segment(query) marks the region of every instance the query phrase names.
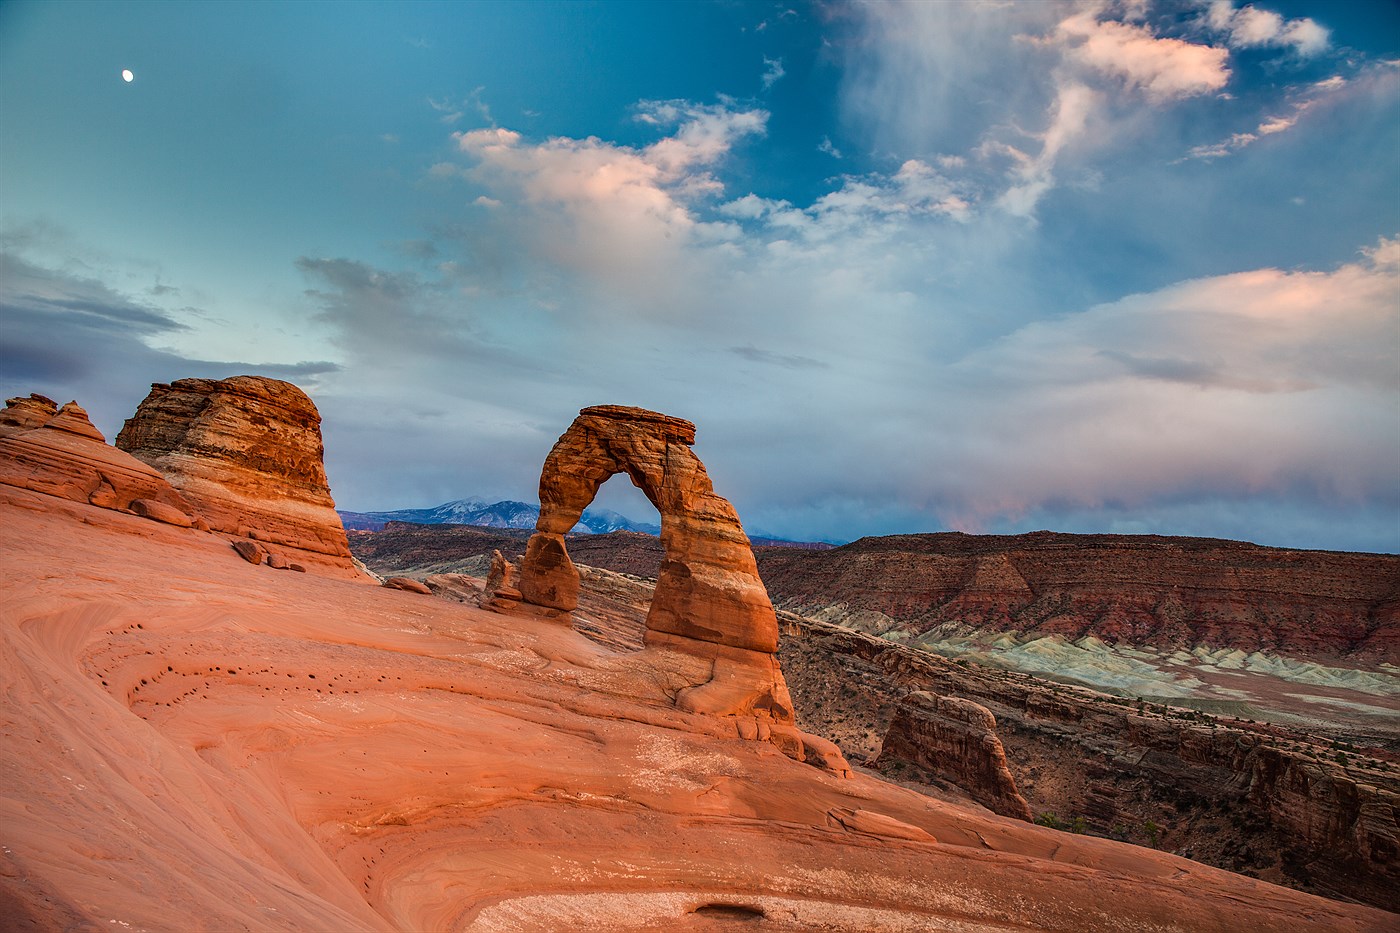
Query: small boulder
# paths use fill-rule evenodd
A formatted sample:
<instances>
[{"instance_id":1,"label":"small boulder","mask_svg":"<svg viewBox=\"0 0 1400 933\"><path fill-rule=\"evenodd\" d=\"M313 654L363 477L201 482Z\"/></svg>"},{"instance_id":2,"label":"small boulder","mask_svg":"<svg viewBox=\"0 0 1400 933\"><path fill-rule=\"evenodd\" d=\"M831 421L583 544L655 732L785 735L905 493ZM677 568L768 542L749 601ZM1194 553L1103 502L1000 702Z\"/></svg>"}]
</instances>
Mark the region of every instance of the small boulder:
<instances>
[{"instance_id":1,"label":"small boulder","mask_svg":"<svg viewBox=\"0 0 1400 933\"><path fill-rule=\"evenodd\" d=\"M427 595L432 595L431 589L421 582L405 577L392 577L384 581L383 586L388 588L392 588Z\"/></svg>"},{"instance_id":2,"label":"small boulder","mask_svg":"<svg viewBox=\"0 0 1400 933\"><path fill-rule=\"evenodd\" d=\"M427 576L423 581L436 597L476 605L480 596L477 578L461 574L439 574Z\"/></svg>"},{"instance_id":3,"label":"small boulder","mask_svg":"<svg viewBox=\"0 0 1400 933\"><path fill-rule=\"evenodd\" d=\"M832 807L827 814L829 819L847 831L888 838L928 843L936 843L936 838L924 829L874 811L844 807Z\"/></svg>"},{"instance_id":4,"label":"small boulder","mask_svg":"<svg viewBox=\"0 0 1400 933\"><path fill-rule=\"evenodd\" d=\"M234 550L244 559L250 563L257 565L263 564L269 553L262 545L250 540L238 540L230 543Z\"/></svg>"},{"instance_id":5,"label":"small boulder","mask_svg":"<svg viewBox=\"0 0 1400 933\"><path fill-rule=\"evenodd\" d=\"M136 499L131 502L130 511L137 516L179 527L192 527L193 521L191 517L173 506L150 499Z\"/></svg>"},{"instance_id":6,"label":"small boulder","mask_svg":"<svg viewBox=\"0 0 1400 933\"><path fill-rule=\"evenodd\" d=\"M281 553L271 552L270 551L266 563L270 568L281 570L290 568L290 563Z\"/></svg>"}]
</instances>

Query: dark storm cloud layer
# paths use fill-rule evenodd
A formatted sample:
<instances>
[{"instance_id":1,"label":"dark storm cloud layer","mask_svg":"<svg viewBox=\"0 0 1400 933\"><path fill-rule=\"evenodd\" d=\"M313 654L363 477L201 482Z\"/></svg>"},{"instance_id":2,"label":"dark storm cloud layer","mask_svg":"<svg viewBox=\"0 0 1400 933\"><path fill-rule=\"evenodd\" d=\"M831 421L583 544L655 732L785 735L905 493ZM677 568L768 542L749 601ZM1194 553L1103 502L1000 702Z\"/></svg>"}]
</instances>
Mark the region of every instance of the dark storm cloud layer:
<instances>
[{"instance_id":1,"label":"dark storm cloud layer","mask_svg":"<svg viewBox=\"0 0 1400 933\"><path fill-rule=\"evenodd\" d=\"M1400 371L1400 217L1394 201L1400 133L1400 55L1371 36L1327 5L1282 15L1256 5L1126 2L990 4L899 3L804 7L768 20L739 5L506 7L523 22L504 64L472 42L488 27L475 4L413 7L406 14L441 21L430 46L382 45L355 26L324 31L315 75L265 117L286 142L244 149L226 132L200 162L265 168L256 187L217 173L183 200L225 187L242 194L217 242L277 244L276 254L187 260L174 234L135 263L90 260L51 234L13 241L5 291L2 384L112 407L105 430L131 412L150 381L249 370L294 378L321 407L330 475L340 504L362 509L424 506L467 495L531 499L543 457L581 406L636 404L696 421L698 453L751 529L813 539L958 527L969 531L1074 530L1220 535L1298 546L1400 550ZM599 72L597 60L639 54L635 38L672 15L731 39L722 72L683 37L645 73ZM166 125L158 70L147 67L135 97L104 96L75 133L117 111L165 147L203 144ZM610 23L584 60L536 28L553 16ZM371 46L393 62L373 80L325 64L360 59ZM603 503L645 519L649 505L610 482ZM190 212L157 184L144 189L169 224ZM100 164L69 179L95 202ZM206 362L257 356L264 346L278 367ZM146 137L110 129L119 157ZM279 82L298 72L292 58L272 59ZM551 61L550 73L531 84L532 60ZM388 8L363 8L382 33ZM254 206L260 235L236 221ZM122 162L122 184L146 163ZM215 219L183 238L203 242Z\"/></svg>"},{"instance_id":2,"label":"dark storm cloud layer","mask_svg":"<svg viewBox=\"0 0 1400 933\"><path fill-rule=\"evenodd\" d=\"M190 377L223 378L235 374L256 373L305 383L308 378L335 372L335 363L264 364L190 359L152 347L148 341L185 328L171 316L90 277L45 268L7 252L0 252L0 381L0 390L8 396L39 392L62 402L75 397L110 439L155 382Z\"/></svg>"}]
</instances>

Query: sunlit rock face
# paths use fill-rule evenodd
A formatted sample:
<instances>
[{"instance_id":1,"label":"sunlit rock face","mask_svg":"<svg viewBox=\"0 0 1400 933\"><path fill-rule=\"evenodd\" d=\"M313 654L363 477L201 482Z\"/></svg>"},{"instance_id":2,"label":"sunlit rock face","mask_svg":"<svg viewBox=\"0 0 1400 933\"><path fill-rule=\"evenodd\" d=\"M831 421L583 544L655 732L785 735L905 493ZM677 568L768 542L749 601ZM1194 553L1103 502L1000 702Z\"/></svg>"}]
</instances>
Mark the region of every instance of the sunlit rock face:
<instances>
[{"instance_id":1,"label":"sunlit rock face","mask_svg":"<svg viewBox=\"0 0 1400 933\"><path fill-rule=\"evenodd\" d=\"M109 509L132 512L158 521L189 526L194 520L194 509L159 472L125 452L109 446L100 431L92 425L85 410L74 401L59 409L46 398L31 395L28 399L11 399L0 420L11 429L0 436L0 483Z\"/></svg>"},{"instance_id":2,"label":"sunlit rock face","mask_svg":"<svg viewBox=\"0 0 1400 933\"><path fill-rule=\"evenodd\" d=\"M614 631L634 633L615 649L537 614L489 612L467 603L315 573L280 573L260 542L166 521L153 498L117 510L68 480L101 452L157 480L154 470L106 444L75 405L1 444L36 439L85 456L22 460L32 485L0 483L0 680L6 701L0 740L5 845L0 846L0 916L4 930L211 930L700 931L727 929L907 931L1278 931L1393 931L1393 915L1268 886L1159 852L1061 833L960 808L862 774L843 772L836 747L765 715L721 717L678 708L690 684L716 682L735 694L746 681L715 674L732 652L774 662L771 654L690 639L715 655L638 648L645 625L639 602L615 601ZM826 769L797 766L758 737Z\"/></svg>"},{"instance_id":3,"label":"sunlit rock face","mask_svg":"<svg viewBox=\"0 0 1400 933\"><path fill-rule=\"evenodd\" d=\"M254 539L288 549L298 560L309 558L314 566L354 572L345 534L335 509L324 468L319 411L297 386L268 377L240 376L223 380L183 379L170 384L156 384L116 437L116 446L159 470L200 511L214 530Z\"/></svg>"},{"instance_id":4,"label":"sunlit rock face","mask_svg":"<svg viewBox=\"0 0 1400 933\"><path fill-rule=\"evenodd\" d=\"M761 710L778 723L792 722L790 698L773 654L779 638L776 617L758 572L751 547L732 504L715 492L704 466L692 449L696 427L688 421L637 408L614 406L584 408L547 457L540 480L541 514L521 566L518 586L525 603L561 612L573 611L578 601L578 573L569 557L564 535L575 525L605 480L624 472L660 512L663 555L654 599L647 616L646 645L690 654L710 662L709 679L682 691L677 704L685 709L723 714L746 714Z\"/></svg>"},{"instance_id":5,"label":"sunlit rock face","mask_svg":"<svg viewBox=\"0 0 1400 933\"><path fill-rule=\"evenodd\" d=\"M859 772L846 779L794 763L762 743L737 741L730 721L675 710L655 653L612 650L547 620L313 574L280 573L239 560L222 538L11 486L0 486L0 677L6 700L0 767L5 777L0 913L4 930L169 930L697 933L716 930L1115 933L1144 930L1208 933L1390 933L1395 915L1282 889L1152 850L1056 831L945 803Z\"/></svg>"}]
</instances>

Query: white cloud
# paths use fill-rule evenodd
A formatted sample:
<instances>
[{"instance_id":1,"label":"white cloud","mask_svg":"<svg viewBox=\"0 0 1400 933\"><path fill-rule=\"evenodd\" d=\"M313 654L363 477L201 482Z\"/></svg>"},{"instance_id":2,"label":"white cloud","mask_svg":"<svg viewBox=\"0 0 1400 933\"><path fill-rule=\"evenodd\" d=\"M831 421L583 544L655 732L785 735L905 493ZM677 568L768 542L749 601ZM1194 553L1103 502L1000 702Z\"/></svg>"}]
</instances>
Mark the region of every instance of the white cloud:
<instances>
[{"instance_id":1,"label":"white cloud","mask_svg":"<svg viewBox=\"0 0 1400 933\"><path fill-rule=\"evenodd\" d=\"M1227 50L1168 37L1157 37L1149 28L1120 22L1099 20L1093 9L1079 12L1061 21L1056 34L1068 44L1070 56L1076 61L1101 72L1121 78L1130 87L1141 89L1150 99L1161 102L1222 90L1230 76Z\"/></svg>"},{"instance_id":2,"label":"white cloud","mask_svg":"<svg viewBox=\"0 0 1400 933\"><path fill-rule=\"evenodd\" d=\"M1327 272L1288 272L1269 268L1196 280L1098 306L1064 318L1033 323L964 359L942 377L967 400L957 416L930 429L979 441L962 445L942 461L945 477L925 493L967 528L1061 504L1091 507L1113 502L1133 508L1178 497L1299 495L1337 503L1400 497L1400 481L1392 467L1400 446L1400 380L1389 354L1400 322L1400 244L1391 239L1366 252L1367 260Z\"/></svg>"},{"instance_id":3,"label":"white cloud","mask_svg":"<svg viewBox=\"0 0 1400 933\"><path fill-rule=\"evenodd\" d=\"M1289 117L1271 117L1267 119L1258 126L1256 131L1260 136L1269 135L1285 131L1294 126L1297 120L1297 115Z\"/></svg>"},{"instance_id":4,"label":"white cloud","mask_svg":"<svg viewBox=\"0 0 1400 933\"><path fill-rule=\"evenodd\" d=\"M1031 216L1039 200L1054 182L1053 170L1062 150L1082 134L1095 108L1097 99L1096 93L1085 85L1071 82L1059 89L1050 126L1040 139L1041 145L1039 153L1032 159L1015 150L1009 150L1017 159L1018 164L1015 170L1016 182L1002 194L1000 204L1011 213L1020 216Z\"/></svg>"},{"instance_id":5,"label":"white cloud","mask_svg":"<svg viewBox=\"0 0 1400 933\"><path fill-rule=\"evenodd\" d=\"M862 40L854 43L844 94L847 112L868 126L877 148L919 157L978 184L991 200L1015 216L1032 218L1045 195L1068 180L1089 185L1102 174L1092 160L1125 140L1154 131L1143 116L1143 98L1162 111L1204 96L1222 94L1231 77L1228 49L1155 32L1147 3L1089 4L1048 2L1032 4L867 4L855 8ZM980 88L977 96L964 93L968 86Z\"/></svg>"},{"instance_id":6,"label":"white cloud","mask_svg":"<svg viewBox=\"0 0 1400 933\"><path fill-rule=\"evenodd\" d=\"M1206 19L1211 28L1225 36L1232 48L1290 48L1300 56L1309 57L1325 51L1329 47L1330 35L1327 29L1309 18L1286 20L1278 13L1251 5L1235 8L1232 0L1213 0L1208 10Z\"/></svg>"},{"instance_id":7,"label":"white cloud","mask_svg":"<svg viewBox=\"0 0 1400 933\"><path fill-rule=\"evenodd\" d=\"M1400 271L1400 237L1387 238L1382 237L1376 246L1364 249L1363 252L1371 263L1379 270Z\"/></svg>"},{"instance_id":8,"label":"white cloud","mask_svg":"<svg viewBox=\"0 0 1400 933\"><path fill-rule=\"evenodd\" d=\"M592 137L584 139L557 137L536 143L509 129L489 128L454 134L459 150L472 161L460 173L487 190L486 198L518 207L512 214L524 248L601 283L624 280L634 286L638 303L659 302L685 284L673 274L679 252L688 244L721 243L732 238L736 231L725 221L704 221L695 208L722 193L722 186L711 171L743 137L763 134L768 114L764 111L676 101L646 101L638 107L637 121L671 132L645 148L622 146Z\"/></svg>"}]
</instances>

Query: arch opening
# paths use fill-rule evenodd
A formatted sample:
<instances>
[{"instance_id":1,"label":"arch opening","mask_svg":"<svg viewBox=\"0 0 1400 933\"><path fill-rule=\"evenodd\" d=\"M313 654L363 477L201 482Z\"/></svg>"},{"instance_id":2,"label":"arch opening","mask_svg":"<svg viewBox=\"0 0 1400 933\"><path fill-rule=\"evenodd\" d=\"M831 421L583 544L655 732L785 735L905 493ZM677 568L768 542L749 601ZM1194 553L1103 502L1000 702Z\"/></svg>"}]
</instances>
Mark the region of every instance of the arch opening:
<instances>
[{"instance_id":1,"label":"arch opening","mask_svg":"<svg viewBox=\"0 0 1400 933\"><path fill-rule=\"evenodd\" d=\"M778 638L777 618L758 573L752 550L732 504L715 493L703 464L692 450L696 430L690 422L641 409L616 406L585 408L547 456L540 478L540 516L519 570L518 586L523 602L564 615L578 606L579 575L569 556L565 536L611 476L624 473L660 514L662 557L643 642L648 647L676 650L709 660L710 677L708 706L746 712L764 710L781 721L791 722L791 705L774 657ZM688 702L703 704L698 692Z\"/></svg>"}]
</instances>

